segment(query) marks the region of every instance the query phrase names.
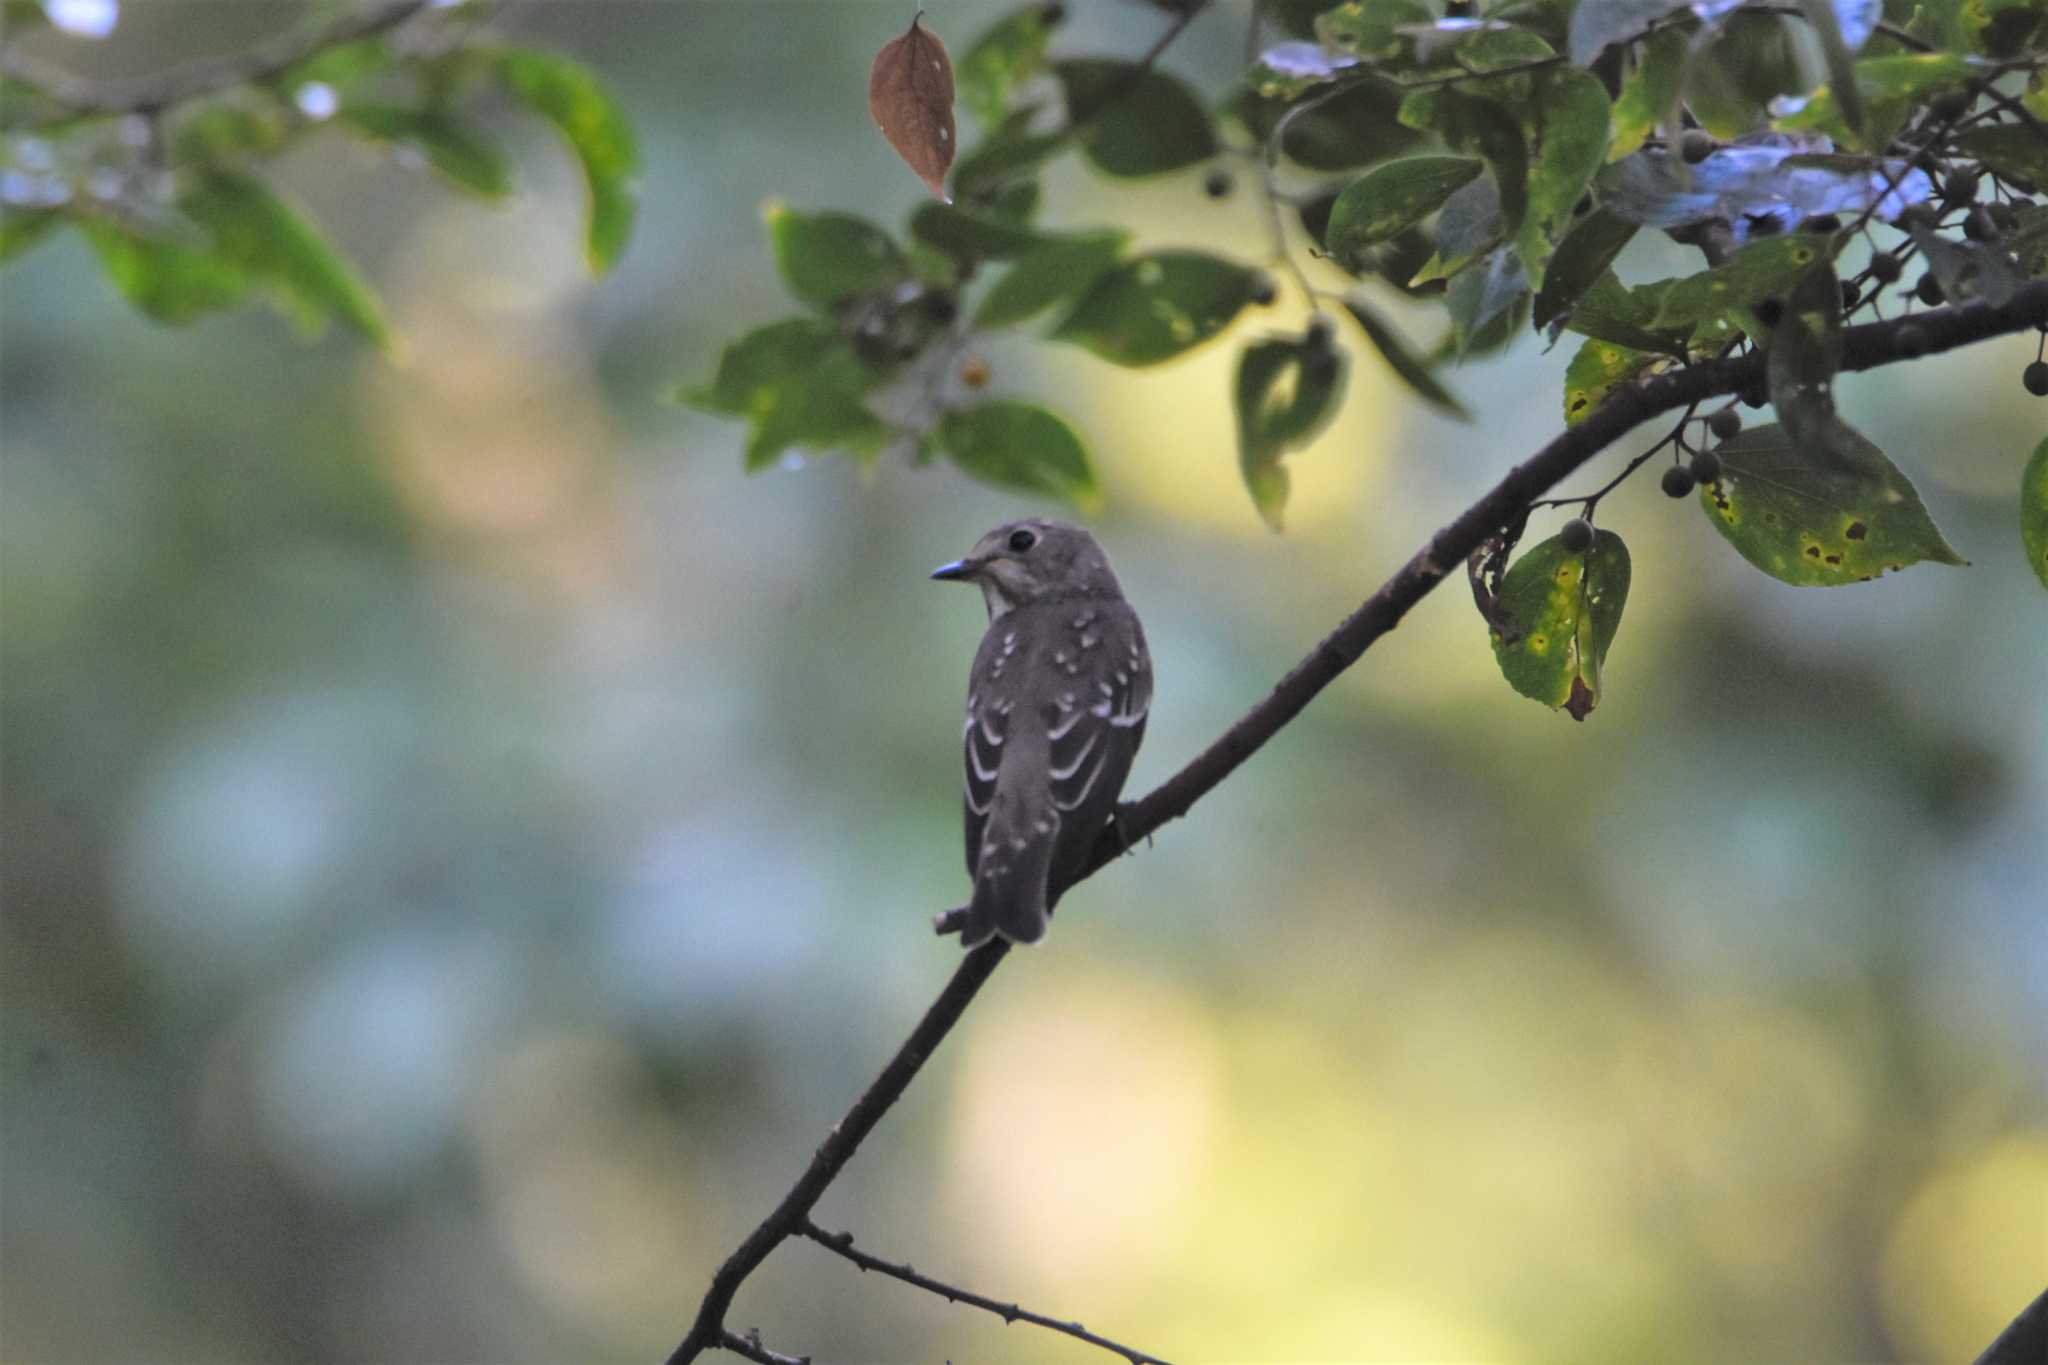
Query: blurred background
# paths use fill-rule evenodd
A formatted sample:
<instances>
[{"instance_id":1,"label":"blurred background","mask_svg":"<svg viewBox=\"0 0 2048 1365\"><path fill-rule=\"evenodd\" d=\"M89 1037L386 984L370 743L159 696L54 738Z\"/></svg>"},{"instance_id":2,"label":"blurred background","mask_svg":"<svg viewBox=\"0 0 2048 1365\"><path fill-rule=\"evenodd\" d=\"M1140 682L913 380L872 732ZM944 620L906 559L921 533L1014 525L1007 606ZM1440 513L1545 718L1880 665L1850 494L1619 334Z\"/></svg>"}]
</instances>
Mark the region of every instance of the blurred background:
<instances>
[{"instance_id":1,"label":"blurred background","mask_svg":"<svg viewBox=\"0 0 2048 1365\"><path fill-rule=\"evenodd\" d=\"M927 918L961 899L957 719L982 604L923 576L1003 518L1058 510L888 457L868 475L839 459L743 477L740 427L661 402L743 330L788 313L759 224L768 197L898 222L923 192L866 119L866 62L907 20L903 4L587 2L517 7L513 32L590 62L637 126L646 168L640 225L611 277L586 273L577 170L543 124L505 112L526 190L506 207L464 201L336 133L303 143L279 177L378 286L401 342L390 359L344 334L306 345L258 309L169 330L138 318L69 234L2 273L4 432L0 606L4 957L0 957L0 1353L10 1360L653 1360L680 1338L712 1268L767 1209L936 992L960 952ZM1845 380L1843 408L1909 472L1970 569L1922 566L1874 585L1806 592L1769 582L1645 477L1601 507L1634 551L1635 581L1598 713L1580 726L1509 691L1462 585L1437 595L1185 821L1069 897L1046 944L1015 956L818 1210L879 1252L1181 1360L1966 1360L2048 1280L2048 605L2019 551L2013 490L2044 411L2018 384L2031 338ZM1453 513L1560 426L1561 352L1526 336L1507 357L1448 372L1476 420L1443 422L1358 355L1340 423L1299 457L1287 535L1266 532L1237 480L1228 342L1143 373L1029 343L985 347L994 392L1050 402L1089 439L1108 498L1098 527L1151 634L1160 687L1133 795L1183 764ZM859 1272L810 1244L788 1244L745 1287L729 1322L826 1361L1081 1361L1101 1354ZM1067 160L1049 176L1048 222L1137 221L1143 241L1265 254L1257 203L1204 198L1199 170L1126 189ZM104 41L45 34L36 52L87 74L142 73L285 26L305 12L280 0L128 4ZM1225 5L1178 42L1165 64L1217 93L1238 61L1244 9ZM1146 5L1073 4L1063 50L1138 52L1162 25ZM958 52L1003 6L929 2L927 21ZM1426 344L1441 318L1381 299ZM1233 335L1301 324L1289 299Z\"/></svg>"}]
</instances>

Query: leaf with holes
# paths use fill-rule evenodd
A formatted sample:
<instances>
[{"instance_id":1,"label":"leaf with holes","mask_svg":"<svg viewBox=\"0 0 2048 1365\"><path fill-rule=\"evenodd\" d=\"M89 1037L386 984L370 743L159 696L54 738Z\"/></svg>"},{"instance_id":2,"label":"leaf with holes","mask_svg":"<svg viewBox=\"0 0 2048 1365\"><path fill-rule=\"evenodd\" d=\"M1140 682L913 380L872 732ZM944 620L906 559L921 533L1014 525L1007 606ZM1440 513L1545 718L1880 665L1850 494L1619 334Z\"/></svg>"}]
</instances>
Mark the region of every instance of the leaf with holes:
<instances>
[{"instance_id":1,"label":"leaf with holes","mask_svg":"<svg viewBox=\"0 0 2048 1365\"><path fill-rule=\"evenodd\" d=\"M1050 495L1072 503L1087 516L1099 509L1100 494L1081 439L1064 420L1040 406L1011 400L993 400L967 407L947 410L934 430L934 445L963 471L984 482Z\"/></svg>"},{"instance_id":2,"label":"leaf with holes","mask_svg":"<svg viewBox=\"0 0 2048 1365\"><path fill-rule=\"evenodd\" d=\"M2048 588L2048 438L2044 438L2034 451L2023 471L2020 493L2020 525L2022 541L2030 566L2044 586Z\"/></svg>"},{"instance_id":3,"label":"leaf with holes","mask_svg":"<svg viewBox=\"0 0 2048 1365\"><path fill-rule=\"evenodd\" d=\"M1965 563L1940 534L1910 481L1878 448L1837 418L1824 446L1798 445L1777 423L1746 429L1716 447L1722 470L1718 482L1700 487L1700 503L1709 521L1751 564L1773 577L1796 586L1832 586L1867 580L1921 561L1958 565Z\"/></svg>"},{"instance_id":4,"label":"leaf with holes","mask_svg":"<svg viewBox=\"0 0 2048 1365\"><path fill-rule=\"evenodd\" d=\"M1568 365L1564 381L1563 411L1568 426L1586 418L1616 388L1671 362L1671 357L1618 345L1596 338L1588 338Z\"/></svg>"},{"instance_id":5,"label":"leaf with holes","mask_svg":"<svg viewBox=\"0 0 2048 1365\"><path fill-rule=\"evenodd\" d=\"M1234 388L1242 476L1261 516L1273 531L1280 531L1291 480L1280 459L1285 453L1308 445L1335 414L1344 381L1344 358L1325 344L1276 339L1249 345L1240 357Z\"/></svg>"},{"instance_id":6,"label":"leaf with holes","mask_svg":"<svg viewBox=\"0 0 2048 1365\"><path fill-rule=\"evenodd\" d=\"M1482 174L1483 162L1468 157L1422 156L1393 161L1374 168L1343 189L1333 205L1324 238L1329 253L1349 270L1363 269L1360 252L1389 239L1443 206L1452 193Z\"/></svg>"},{"instance_id":7,"label":"leaf with holes","mask_svg":"<svg viewBox=\"0 0 2048 1365\"><path fill-rule=\"evenodd\" d=\"M1557 535L1527 551L1502 577L1498 615L1519 633L1511 642L1498 630L1490 635L1501 672L1516 691L1583 721L1603 695L1604 662L1616 634L1628 593L1631 569L1628 551L1618 535L1602 529L1583 553L1571 552Z\"/></svg>"},{"instance_id":8,"label":"leaf with holes","mask_svg":"<svg viewBox=\"0 0 2048 1365\"><path fill-rule=\"evenodd\" d=\"M1154 364L1179 355L1219 333L1262 289L1271 288L1260 272L1225 259L1194 251L1168 250L1140 256L1102 275L1052 333L1053 339L1077 343L1104 359L1132 367Z\"/></svg>"},{"instance_id":9,"label":"leaf with holes","mask_svg":"<svg viewBox=\"0 0 2048 1365\"><path fill-rule=\"evenodd\" d=\"M1709 324L1726 317L1744 318L1761 299L1782 294L1815 265L1832 257L1833 241L1810 233L1756 241L1736 251L1724 264L1675 281L1664 293L1652 329L1674 331Z\"/></svg>"},{"instance_id":10,"label":"leaf with holes","mask_svg":"<svg viewBox=\"0 0 2048 1365\"><path fill-rule=\"evenodd\" d=\"M509 89L555 126L570 146L582 167L588 199L585 253L594 272L603 273L615 263L630 236L638 205L638 151L631 127L594 75L584 66L551 53L510 48L490 55L500 78Z\"/></svg>"},{"instance_id":11,"label":"leaf with holes","mask_svg":"<svg viewBox=\"0 0 2048 1365\"><path fill-rule=\"evenodd\" d=\"M947 199L944 180L956 153L956 130L953 112L954 82L951 64L942 41L922 26L921 12L905 33L883 45L871 65L869 81L869 107L872 118L899 155L939 199Z\"/></svg>"},{"instance_id":12,"label":"leaf with holes","mask_svg":"<svg viewBox=\"0 0 2048 1365\"><path fill-rule=\"evenodd\" d=\"M1071 123L1086 126L1082 134L1083 153L1090 162L1105 173L1120 177L1141 177L1167 172L1208 160L1218 152L1209 113L1183 82L1163 72L1125 62L1101 59L1077 59L1056 63L1054 70L1065 92Z\"/></svg>"}]
</instances>

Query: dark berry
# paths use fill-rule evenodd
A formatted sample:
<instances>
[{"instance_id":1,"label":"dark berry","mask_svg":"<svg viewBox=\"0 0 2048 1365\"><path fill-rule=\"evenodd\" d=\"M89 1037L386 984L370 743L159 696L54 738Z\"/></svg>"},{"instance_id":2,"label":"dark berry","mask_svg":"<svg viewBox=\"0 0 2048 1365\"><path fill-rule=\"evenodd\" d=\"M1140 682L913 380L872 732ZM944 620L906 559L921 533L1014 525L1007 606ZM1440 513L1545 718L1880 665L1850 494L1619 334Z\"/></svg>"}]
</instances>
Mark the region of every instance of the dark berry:
<instances>
[{"instance_id":1,"label":"dark berry","mask_svg":"<svg viewBox=\"0 0 2048 1365\"><path fill-rule=\"evenodd\" d=\"M1882 284L1888 285L1897 281L1902 275L1903 267L1898 257L1890 252L1881 251L1874 254L1869 260L1869 269L1873 278Z\"/></svg>"},{"instance_id":2,"label":"dark berry","mask_svg":"<svg viewBox=\"0 0 2048 1365\"><path fill-rule=\"evenodd\" d=\"M1896 220L1897 226L1904 230L1911 231L1918 228L1935 229L1939 224L1939 214L1930 206L1923 203L1917 203L1909 206L1901 212Z\"/></svg>"},{"instance_id":3,"label":"dark berry","mask_svg":"<svg viewBox=\"0 0 2048 1365\"><path fill-rule=\"evenodd\" d=\"M2023 385L2030 394L2039 397L2048 397L2048 361L2036 360L2028 365L2023 371L2022 378Z\"/></svg>"},{"instance_id":4,"label":"dark berry","mask_svg":"<svg viewBox=\"0 0 2048 1365\"><path fill-rule=\"evenodd\" d=\"M1565 523L1558 536L1564 549L1571 553L1580 554L1591 548L1595 535L1593 525L1584 518L1573 518Z\"/></svg>"},{"instance_id":5,"label":"dark berry","mask_svg":"<svg viewBox=\"0 0 2048 1365\"><path fill-rule=\"evenodd\" d=\"M1277 291L1270 278L1260 275L1253 284L1250 296L1251 302L1259 306L1269 306L1274 303L1277 297Z\"/></svg>"},{"instance_id":6,"label":"dark berry","mask_svg":"<svg viewBox=\"0 0 2048 1365\"><path fill-rule=\"evenodd\" d=\"M1720 458L1713 451L1702 451L1692 457L1689 464L1689 470L1692 478L1700 484L1714 484L1720 479L1722 466Z\"/></svg>"},{"instance_id":7,"label":"dark berry","mask_svg":"<svg viewBox=\"0 0 2048 1365\"><path fill-rule=\"evenodd\" d=\"M1309 349L1319 351L1328 351L1333 341L1333 330L1329 322L1320 316L1311 321L1304 333L1303 342Z\"/></svg>"},{"instance_id":8,"label":"dark berry","mask_svg":"<svg viewBox=\"0 0 2048 1365\"><path fill-rule=\"evenodd\" d=\"M1939 305L1944 301L1945 295L1940 283L1930 271L1923 275L1916 285L1914 292L1916 297L1923 303L1929 306Z\"/></svg>"},{"instance_id":9,"label":"dark berry","mask_svg":"<svg viewBox=\"0 0 2048 1365\"><path fill-rule=\"evenodd\" d=\"M1980 178L1976 173L1965 171L1956 171L1948 175L1943 186L1945 197L1952 203L1960 204L1974 202L1980 189Z\"/></svg>"},{"instance_id":10,"label":"dark berry","mask_svg":"<svg viewBox=\"0 0 2048 1365\"><path fill-rule=\"evenodd\" d=\"M1753 409L1762 409L1769 404L1768 388L1764 381L1758 380L1743 391L1740 397L1741 404Z\"/></svg>"},{"instance_id":11,"label":"dark berry","mask_svg":"<svg viewBox=\"0 0 2048 1365\"><path fill-rule=\"evenodd\" d=\"M1590 212L1594 206L1594 201L1591 194L1581 196L1575 205L1573 210L1574 216L1582 216Z\"/></svg>"},{"instance_id":12,"label":"dark berry","mask_svg":"<svg viewBox=\"0 0 2048 1365\"><path fill-rule=\"evenodd\" d=\"M1680 150L1683 160L1690 164L1696 164L1704 160L1713 153L1717 145L1713 136L1701 129L1687 129L1680 138Z\"/></svg>"},{"instance_id":13,"label":"dark berry","mask_svg":"<svg viewBox=\"0 0 2048 1365\"><path fill-rule=\"evenodd\" d=\"M1683 498L1692 492L1695 486L1694 475L1686 468L1674 465L1664 472L1660 485L1663 492L1673 498Z\"/></svg>"},{"instance_id":14,"label":"dark berry","mask_svg":"<svg viewBox=\"0 0 2048 1365\"><path fill-rule=\"evenodd\" d=\"M1854 309L1861 299L1860 289L1854 280L1842 280L1840 284L1840 292L1843 310L1849 310Z\"/></svg>"},{"instance_id":15,"label":"dark berry","mask_svg":"<svg viewBox=\"0 0 2048 1365\"><path fill-rule=\"evenodd\" d=\"M1778 235L1783 226L1776 217L1769 214L1747 214L1745 217L1751 236L1760 238Z\"/></svg>"},{"instance_id":16,"label":"dark berry","mask_svg":"<svg viewBox=\"0 0 2048 1365\"><path fill-rule=\"evenodd\" d=\"M1965 90L1953 90L1938 95L1930 102L1929 112L1934 119L1944 122L1955 120L1967 111L1973 100L1972 94Z\"/></svg>"},{"instance_id":17,"label":"dark berry","mask_svg":"<svg viewBox=\"0 0 2048 1365\"><path fill-rule=\"evenodd\" d=\"M1993 240L1998 236L1998 230L1991 214L1985 206L1979 205L1971 209L1964 222L1964 234L1969 240L1981 242Z\"/></svg>"},{"instance_id":18,"label":"dark berry","mask_svg":"<svg viewBox=\"0 0 2048 1365\"><path fill-rule=\"evenodd\" d=\"M1784 306L1781 300L1775 297L1766 297L1756 302L1752 309L1760 322L1767 328L1775 328L1783 315Z\"/></svg>"},{"instance_id":19,"label":"dark berry","mask_svg":"<svg viewBox=\"0 0 2048 1365\"><path fill-rule=\"evenodd\" d=\"M1800 231L1812 233L1831 233L1841 230L1841 221L1837 215L1830 213L1810 216L1800 224Z\"/></svg>"},{"instance_id":20,"label":"dark berry","mask_svg":"<svg viewBox=\"0 0 2048 1365\"><path fill-rule=\"evenodd\" d=\"M1066 16L1065 5L1058 3L1051 3L1043 6L1040 12L1040 23L1046 27L1055 27L1062 23Z\"/></svg>"},{"instance_id":21,"label":"dark berry","mask_svg":"<svg viewBox=\"0 0 2048 1365\"><path fill-rule=\"evenodd\" d=\"M1924 329L1917 325L1909 323L1900 327L1895 337L1896 349L1901 356L1907 358L1916 358L1925 354L1928 347L1928 339Z\"/></svg>"},{"instance_id":22,"label":"dark berry","mask_svg":"<svg viewBox=\"0 0 2048 1365\"><path fill-rule=\"evenodd\" d=\"M1204 192L1212 199L1221 199L1227 197L1234 189L1234 179L1229 171L1220 168L1209 171L1203 183Z\"/></svg>"},{"instance_id":23,"label":"dark berry","mask_svg":"<svg viewBox=\"0 0 2048 1365\"><path fill-rule=\"evenodd\" d=\"M1707 420L1708 429L1717 440L1728 440L1738 434L1742 428L1742 420L1739 413L1731 407L1719 410L1709 416ZM1702 481L1711 481L1703 477Z\"/></svg>"}]
</instances>

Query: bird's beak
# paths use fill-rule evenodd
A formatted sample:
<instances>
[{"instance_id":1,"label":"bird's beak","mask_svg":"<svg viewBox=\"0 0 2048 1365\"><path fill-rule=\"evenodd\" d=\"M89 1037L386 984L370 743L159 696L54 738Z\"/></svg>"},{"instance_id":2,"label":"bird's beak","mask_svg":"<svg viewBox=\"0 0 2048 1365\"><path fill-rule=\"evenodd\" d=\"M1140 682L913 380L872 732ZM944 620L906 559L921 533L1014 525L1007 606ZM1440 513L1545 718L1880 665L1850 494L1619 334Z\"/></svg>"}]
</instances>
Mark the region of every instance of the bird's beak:
<instances>
[{"instance_id":1,"label":"bird's beak","mask_svg":"<svg viewBox=\"0 0 2048 1365\"><path fill-rule=\"evenodd\" d=\"M983 562L971 558L956 561L943 565L933 571L930 576L933 580L950 581L971 581L983 566Z\"/></svg>"}]
</instances>

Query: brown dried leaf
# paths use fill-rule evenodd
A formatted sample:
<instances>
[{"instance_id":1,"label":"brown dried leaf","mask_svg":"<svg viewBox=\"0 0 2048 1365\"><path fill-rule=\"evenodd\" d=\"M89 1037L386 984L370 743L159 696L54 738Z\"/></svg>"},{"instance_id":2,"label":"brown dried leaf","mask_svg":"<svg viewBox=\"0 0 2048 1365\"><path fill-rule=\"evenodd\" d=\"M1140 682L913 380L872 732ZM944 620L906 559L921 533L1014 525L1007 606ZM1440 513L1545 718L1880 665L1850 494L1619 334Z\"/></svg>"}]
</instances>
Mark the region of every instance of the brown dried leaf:
<instances>
[{"instance_id":1,"label":"brown dried leaf","mask_svg":"<svg viewBox=\"0 0 2048 1365\"><path fill-rule=\"evenodd\" d=\"M954 79L950 60L940 39L921 27L921 13L906 33L884 45L876 55L870 73L869 100L872 117L897 152L940 200L951 202L943 183L955 155Z\"/></svg>"}]
</instances>

